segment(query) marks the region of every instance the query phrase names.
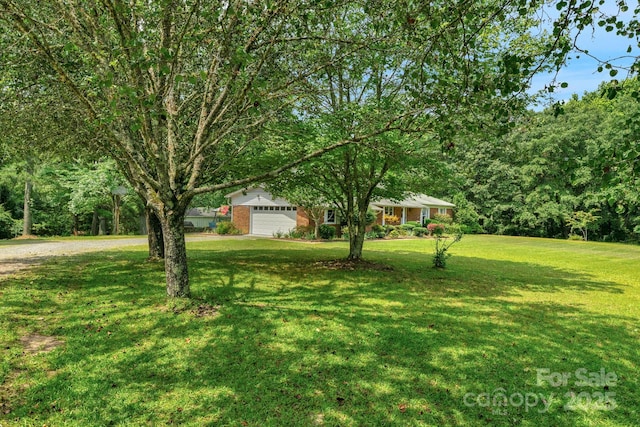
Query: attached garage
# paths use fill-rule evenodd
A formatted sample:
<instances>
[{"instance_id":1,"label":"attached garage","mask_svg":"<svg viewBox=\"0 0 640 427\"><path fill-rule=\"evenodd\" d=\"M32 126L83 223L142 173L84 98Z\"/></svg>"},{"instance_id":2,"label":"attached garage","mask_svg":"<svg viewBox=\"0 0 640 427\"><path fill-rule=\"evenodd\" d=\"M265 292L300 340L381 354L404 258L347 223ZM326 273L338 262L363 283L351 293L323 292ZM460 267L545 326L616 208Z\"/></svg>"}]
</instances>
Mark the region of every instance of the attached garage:
<instances>
[{"instance_id":1,"label":"attached garage","mask_svg":"<svg viewBox=\"0 0 640 427\"><path fill-rule=\"evenodd\" d=\"M251 206L251 222L250 233L256 235L264 235L271 236L278 232L285 233L296 227L297 208L292 206Z\"/></svg>"}]
</instances>

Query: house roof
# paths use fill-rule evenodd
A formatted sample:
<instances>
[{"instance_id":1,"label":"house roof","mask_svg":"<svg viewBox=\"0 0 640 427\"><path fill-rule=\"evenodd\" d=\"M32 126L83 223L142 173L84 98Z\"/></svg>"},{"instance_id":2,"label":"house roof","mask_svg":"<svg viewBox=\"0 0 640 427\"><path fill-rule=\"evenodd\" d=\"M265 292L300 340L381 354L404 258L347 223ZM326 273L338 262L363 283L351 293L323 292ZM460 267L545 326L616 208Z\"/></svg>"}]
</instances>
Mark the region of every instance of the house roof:
<instances>
[{"instance_id":1,"label":"house roof","mask_svg":"<svg viewBox=\"0 0 640 427\"><path fill-rule=\"evenodd\" d=\"M219 215L219 212L218 214L220 208L215 208L215 209L203 207L197 207L188 210L185 216L190 217L215 217Z\"/></svg>"},{"instance_id":2,"label":"house roof","mask_svg":"<svg viewBox=\"0 0 640 427\"><path fill-rule=\"evenodd\" d=\"M377 201L371 202L370 206L372 209L377 211L382 210L382 207L387 206L411 208L420 208L431 207L452 208L456 206L452 203L423 194L413 194L413 195L402 200L381 199ZM243 188L228 194L224 197L233 198L248 193L255 190L260 190L265 191L263 185L253 187Z\"/></svg>"},{"instance_id":3,"label":"house roof","mask_svg":"<svg viewBox=\"0 0 640 427\"><path fill-rule=\"evenodd\" d=\"M225 198L232 198L243 193L245 193L257 187L251 187L249 188L242 188L231 193L225 195Z\"/></svg>"},{"instance_id":4,"label":"house roof","mask_svg":"<svg viewBox=\"0 0 640 427\"><path fill-rule=\"evenodd\" d=\"M387 206L411 208L438 207L443 207L452 208L456 206L449 202L422 194L416 194L401 200L382 199L371 203L374 205L381 206Z\"/></svg>"}]
</instances>

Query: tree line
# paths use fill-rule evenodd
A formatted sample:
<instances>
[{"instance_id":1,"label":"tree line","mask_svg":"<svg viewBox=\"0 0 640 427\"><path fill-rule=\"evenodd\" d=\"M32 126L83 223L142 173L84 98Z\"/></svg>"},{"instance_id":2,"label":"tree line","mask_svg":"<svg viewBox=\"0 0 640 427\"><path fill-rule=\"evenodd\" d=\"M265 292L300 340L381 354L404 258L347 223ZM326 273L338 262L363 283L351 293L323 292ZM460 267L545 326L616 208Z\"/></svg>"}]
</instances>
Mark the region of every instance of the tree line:
<instances>
[{"instance_id":1,"label":"tree line","mask_svg":"<svg viewBox=\"0 0 640 427\"><path fill-rule=\"evenodd\" d=\"M510 132L501 138L477 138L460 141L449 157L454 171L452 183L460 217L477 231L500 234L560 238L576 235L594 240L611 241L637 241L640 237L640 119L640 82L634 78L623 81L604 84L596 91L585 94L580 100L576 95L559 109L549 108L541 112L529 112L521 118Z\"/></svg>"}]
</instances>

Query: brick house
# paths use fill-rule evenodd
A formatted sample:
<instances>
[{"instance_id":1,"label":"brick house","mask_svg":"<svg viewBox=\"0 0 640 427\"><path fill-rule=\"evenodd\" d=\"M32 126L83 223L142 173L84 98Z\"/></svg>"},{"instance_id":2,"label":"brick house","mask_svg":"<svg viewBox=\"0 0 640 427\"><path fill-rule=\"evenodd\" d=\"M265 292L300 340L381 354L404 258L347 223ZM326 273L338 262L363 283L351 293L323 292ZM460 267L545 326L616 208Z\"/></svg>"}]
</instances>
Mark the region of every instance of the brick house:
<instances>
[{"instance_id":1,"label":"brick house","mask_svg":"<svg viewBox=\"0 0 640 427\"><path fill-rule=\"evenodd\" d=\"M298 226L306 226L313 225L303 208L296 206L281 198L275 197L261 187L239 190L225 196L230 199L231 208L231 220L242 233L246 234L272 236L276 232L285 233ZM422 222L426 219L432 218L437 214L445 214L453 216L454 204L425 195L415 195L402 201L380 200L371 204L371 208L378 213L376 222L381 225L390 224L403 224L409 221L418 221ZM336 209L326 208L323 223L340 227L340 220Z\"/></svg>"}]
</instances>

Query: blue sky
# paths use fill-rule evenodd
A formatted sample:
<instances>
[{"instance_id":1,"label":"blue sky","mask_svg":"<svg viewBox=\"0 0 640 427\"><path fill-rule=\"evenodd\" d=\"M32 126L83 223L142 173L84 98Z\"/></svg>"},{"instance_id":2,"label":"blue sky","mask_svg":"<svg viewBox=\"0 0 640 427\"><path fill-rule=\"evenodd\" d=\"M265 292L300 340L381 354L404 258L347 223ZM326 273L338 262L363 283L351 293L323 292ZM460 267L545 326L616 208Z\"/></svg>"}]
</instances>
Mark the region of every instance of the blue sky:
<instances>
[{"instance_id":1,"label":"blue sky","mask_svg":"<svg viewBox=\"0 0 640 427\"><path fill-rule=\"evenodd\" d=\"M622 80L629 76L625 70L620 70L617 76L611 78L607 69L602 72L597 71L599 63L594 59L581 54L578 59L574 53L572 58L557 76L557 83L565 82L569 85L566 89L556 88L552 96L556 101L567 100L571 98L572 94L578 94L581 98L585 91L595 91L601 83L615 79ZM633 62L629 55L638 55L637 41L619 36L613 32L609 33L602 28L596 26L595 30L587 29L578 37L578 45L588 50L590 54L602 60L608 60L619 66L630 66ZM535 77L532 83L532 92L542 89L551 82L553 75L540 75ZM634 49L631 54L626 53L630 43Z\"/></svg>"}]
</instances>

